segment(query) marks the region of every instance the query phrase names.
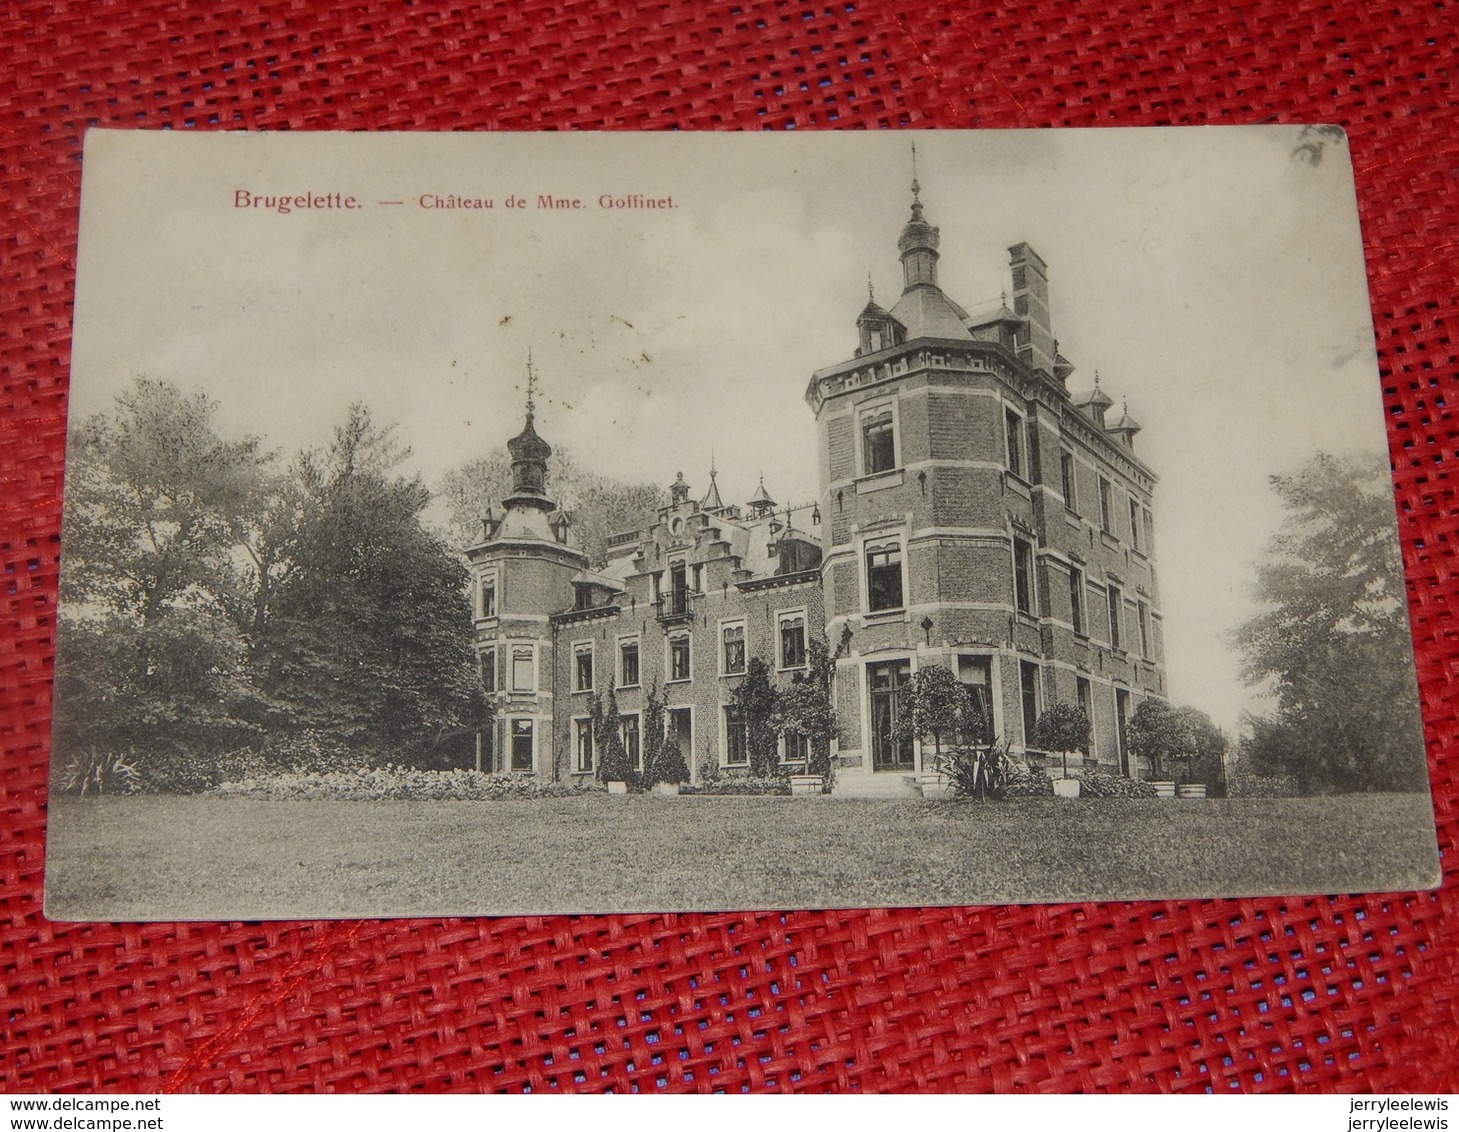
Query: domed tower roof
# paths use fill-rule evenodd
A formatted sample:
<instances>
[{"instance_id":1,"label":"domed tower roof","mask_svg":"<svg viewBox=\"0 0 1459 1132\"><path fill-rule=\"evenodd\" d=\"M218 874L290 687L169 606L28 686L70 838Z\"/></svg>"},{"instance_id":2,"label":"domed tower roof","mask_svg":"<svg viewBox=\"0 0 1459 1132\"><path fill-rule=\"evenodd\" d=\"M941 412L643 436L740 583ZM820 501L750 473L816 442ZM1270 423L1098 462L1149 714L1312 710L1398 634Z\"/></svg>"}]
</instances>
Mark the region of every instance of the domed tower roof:
<instances>
[{"instance_id":1,"label":"domed tower roof","mask_svg":"<svg viewBox=\"0 0 1459 1132\"><path fill-rule=\"evenodd\" d=\"M914 144L911 216L902 231L898 244L904 272L904 291L889 315L903 328L905 342L922 337L970 339L971 335L967 329L968 314L941 291L937 274L939 230L925 219L915 167L916 156Z\"/></svg>"},{"instance_id":2,"label":"domed tower roof","mask_svg":"<svg viewBox=\"0 0 1459 1132\"><path fill-rule=\"evenodd\" d=\"M506 444L512 459L513 493L504 502L507 508L536 510L546 513L556 510L556 506L546 492L547 462L553 451L551 447L536 431L534 426L535 406L534 400L535 376L528 358L528 382L525 423L521 432Z\"/></svg>"},{"instance_id":3,"label":"domed tower roof","mask_svg":"<svg viewBox=\"0 0 1459 1132\"><path fill-rule=\"evenodd\" d=\"M507 448L514 461L544 463L552 455L553 449L536 431L534 425L534 414L529 411L523 429L518 435L507 442Z\"/></svg>"}]
</instances>

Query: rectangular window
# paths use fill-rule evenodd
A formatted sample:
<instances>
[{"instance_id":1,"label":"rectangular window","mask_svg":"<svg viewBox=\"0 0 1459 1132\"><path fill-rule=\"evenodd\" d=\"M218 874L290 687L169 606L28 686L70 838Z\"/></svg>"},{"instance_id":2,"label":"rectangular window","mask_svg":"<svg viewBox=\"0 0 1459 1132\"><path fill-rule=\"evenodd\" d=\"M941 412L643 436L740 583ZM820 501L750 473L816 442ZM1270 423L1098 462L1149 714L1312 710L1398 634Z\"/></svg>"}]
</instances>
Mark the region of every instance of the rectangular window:
<instances>
[{"instance_id":1,"label":"rectangular window","mask_svg":"<svg viewBox=\"0 0 1459 1132\"><path fill-rule=\"evenodd\" d=\"M639 716L635 714L620 716L622 742L631 767L635 771L642 771L642 752L640 735Z\"/></svg>"},{"instance_id":2,"label":"rectangular window","mask_svg":"<svg viewBox=\"0 0 1459 1132\"><path fill-rule=\"evenodd\" d=\"M496 587L495 578L483 580L480 589L480 617L485 618L491 618L497 616L496 601Z\"/></svg>"},{"instance_id":3,"label":"rectangular window","mask_svg":"<svg viewBox=\"0 0 1459 1132\"><path fill-rule=\"evenodd\" d=\"M517 646L512 648L511 687L512 691L521 692L531 692L535 690L535 649L531 646Z\"/></svg>"},{"instance_id":4,"label":"rectangular window","mask_svg":"<svg viewBox=\"0 0 1459 1132\"><path fill-rule=\"evenodd\" d=\"M1112 585L1108 587L1109 637L1109 643L1116 649L1122 648L1121 631L1121 624L1123 600L1121 592L1118 587Z\"/></svg>"},{"instance_id":5,"label":"rectangular window","mask_svg":"<svg viewBox=\"0 0 1459 1132\"><path fill-rule=\"evenodd\" d=\"M895 467L895 442L893 418L890 408L869 414L862 418L863 464L864 475L872 475L891 470Z\"/></svg>"},{"instance_id":6,"label":"rectangular window","mask_svg":"<svg viewBox=\"0 0 1459 1132\"><path fill-rule=\"evenodd\" d=\"M1144 543L1145 551L1146 555L1153 555L1154 542L1153 539L1153 518L1151 510L1147 508L1143 510L1144 533L1145 537Z\"/></svg>"},{"instance_id":7,"label":"rectangular window","mask_svg":"<svg viewBox=\"0 0 1459 1132\"><path fill-rule=\"evenodd\" d=\"M805 615L797 613L783 616L779 619L780 668L785 669L800 668L806 664L806 644Z\"/></svg>"},{"instance_id":8,"label":"rectangular window","mask_svg":"<svg viewBox=\"0 0 1459 1132\"><path fill-rule=\"evenodd\" d=\"M1132 496L1129 500L1129 516L1132 548L1137 551L1142 551L1140 513L1138 501Z\"/></svg>"},{"instance_id":9,"label":"rectangular window","mask_svg":"<svg viewBox=\"0 0 1459 1132\"><path fill-rule=\"evenodd\" d=\"M1152 658L1152 652L1150 638L1149 605L1145 602L1140 600L1137 604L1138 625L1141 657Z\"/></svg>"},{"instance_id":10,"label":"rectangular window","mask_svg":"<svg viewBox=\"0 0 1459 1132\"><path fill-rule=\"evenodd\" d=\"M640 681L639 670L640 648L638 640L622 641L619 647L619 684L623 687L630 687L637 686Z\"/></svg>"},{"instance_id":11,"label":"rectangular window","mask_svg":"<svg viewBox=\"0 0 1459 1132\"><path fill-rule=\"evenodd\" d=\"M788 732L782 736L781 755L781 762L788 764L803 764L808 761L809 741L807 737L801 734Z\"/></svg>"},{"instance_id":12,"label":"rectangular window","mask_svg":"<svg viewBox=\"0 0 1459 1132\"><path fill-rule=\"evenodd\" d=\"M594 769L594 744L592 720L584 718L575 719L575 754L577 771L583 773L591 773Z\"/></svg>"},{"instance_id":13,"label":"rectangular window","mask_svg":"<svg viewBox=\"0 0 1459 1132\"><path fill-rule=\"evenodd\" d=\"M582 692L591 691L594 686L594 658L592 644L575 646L574 654L575 691Z\"/></svg>"},{"instance_id":14,"label":"rectangular window","mask_svg":"<svg viewBox=\"0 0 1459 1132\"><path fill-rule=\"evenodd\" d=\"M1078 508L1074 455L1067 451L1061 451L1060 455L1061 475L1061 488L1067 509L1077 512Z\"/></svg>"},{"instance_id":15,"label":"rectangular window","mask_svg":"<svg viewBox=\"0 0 1459 1132\"><path fill-rule=\"evenodd\" d=\"M1085 581L1083 573L1079 569L1071 567L1069 578L1069 591L1071 618L1071 623L1074 633L1081 635L1085 634L1084 600Z\"/></svg>"},{"instance_id":16,"label":"rectangular window","mask_svg":"<svg viewBox=\"0 0 1459 1132\"><path fill-rule=\"evenodd\" d=\"M494 693L497 689L496 648L485 648L480 653L479 660L481 681L483 689L489 693Z\"/></svg>"},{"instance_id":17,"label":"rectangular window","mask_svg":"<svg viewBox=\"0 0 1459 1132\"><path fill-rule=\"evenodd\" d=\"M1008 471L1019 478L1025 478L1027 474L1025 435L1023 418L1014 409L1005 407L1005 416L1007 464Z\"/></svg>"},{"instance_id":18,"label":"rectangular window","mask_svg":"<svg viewBox=\"0 0 1459 1132\"><path fill-rule=\"evenodd\" d=\"M865 551L868 601L867 605L870 612L891 609L900 609L903 605L903 592L901 550L899 542L868 545Z\"/></svg>"},{"instance_id":19,"label":"rectangular window","mask_svg":"<svg viewBox=\"0 0 1459 1132\"><path fill-rule=\"evenodd\" d=\"M1034 663L1027 661L1019 661L1021 703L1025 745L1031 747L1039 713L1038 696L1039 667Z\"/></svg>"},{"instance_id":20,"label":"rectangular window","mask_svg":"<svg viewBox=\"0 0 1459 1132\"><path fill-rule=\"evenodd\" d=\"M669 681L688 681L691 677L691 639L689 633L680 633L669 638Z\"/></svg>"},{"instance_id":21,"label":"rectangular window","mask_svg":"<svg viewBox=\"0 0 1459 1132\"><path fill-rule=\"evenodd\" d=\"M726 764L730 766L745 766L749 764L748 740L747 729L742 713L738 705L731 704L724 707L726 742Z\"/></svg>"},{"instance_id":22,"label":"rectangular window","mask_svg":"<svg viewBox=\"0 0 1459 1132\"><path fill-rule=\"evenodd\" d=\"M525 718L512 718L510 722L510 750L511 770L515 772L532 772L534 764L534 720Z\"/></svg>"},{"instance_id":23,"label":"rectangular window","mask_svg":"<svg viewBox=\"0 0 1459 1132\"><path fill-rule=\"evenodd\" d=\"M1099 482L1099 491L1101 530L1107 534L1113 534L1112 527L1112 489L1110 483L1107 479L1100 477Z\"/></svg>"},{"instance_id":24,"label":"rectangular window","mask_svg":"<svg viewBox=\"0 0 1459 1132\"><path fill-rule=\"evenodd\" d=\"M1032 548L1028 542L1016 537L1013 541L1015 605L1018 611L1030 615L1034 613L1033 567Z\"/></svg>"},{"instance_id":25,"label":"rectangular window","mask_svg":"<svg viewBox=\"0 0 1459 1132\"><path fill-rule=\"evenodd\" d=\"M745 627L743 623L735 623L722 626L722 673L727 674L742 674L746 668L745 641Z\"/></svg>"}]
</instances>

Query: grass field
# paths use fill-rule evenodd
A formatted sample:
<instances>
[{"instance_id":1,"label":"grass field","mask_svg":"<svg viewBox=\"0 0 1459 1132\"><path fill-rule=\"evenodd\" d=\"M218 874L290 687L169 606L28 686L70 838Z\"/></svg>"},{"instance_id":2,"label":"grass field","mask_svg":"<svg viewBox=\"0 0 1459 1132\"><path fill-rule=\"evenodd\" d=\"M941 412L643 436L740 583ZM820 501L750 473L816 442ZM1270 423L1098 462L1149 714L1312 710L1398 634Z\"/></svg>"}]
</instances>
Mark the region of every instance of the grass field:
<instances>
[{"instance_id":1,"label":"grass field","mask_svg":"<svg viewBox=\"0 0 1459 1132\"><path fill-rule=\"evenodd\" d=\"M1426 795L1371 795L1324 799L1166 801L1029 799L992 804L890 800L614 797L593 795L578 798L513 802L283 802L201 797L55 798L50 805L46 911L53 919L252 919L1013 903L1109 898L1320 893L1425 888L1438 882L1432 809Z\"/></svg>"}]
</instances>

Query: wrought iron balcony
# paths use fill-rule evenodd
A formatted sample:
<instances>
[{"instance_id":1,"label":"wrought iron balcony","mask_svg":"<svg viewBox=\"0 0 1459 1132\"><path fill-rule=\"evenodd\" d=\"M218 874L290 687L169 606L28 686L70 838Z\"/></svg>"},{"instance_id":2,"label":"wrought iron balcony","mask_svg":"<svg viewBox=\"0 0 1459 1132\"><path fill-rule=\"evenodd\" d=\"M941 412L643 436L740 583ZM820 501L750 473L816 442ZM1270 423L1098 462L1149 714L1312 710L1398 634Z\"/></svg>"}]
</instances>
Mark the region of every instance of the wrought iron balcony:
<instances>
[{"instance_id":1,"label":"wrought iron balcony","mask_svg":"<svg viewBox=\"0 0 1459 1132\"><path fill-rule=\"evenodd\" d=\"M686 590L671 590L662 594L656 604L656 616L659 621L665 623L685 622L693 619L692 599L695 595Z\"/></svg>"}]
</instances>

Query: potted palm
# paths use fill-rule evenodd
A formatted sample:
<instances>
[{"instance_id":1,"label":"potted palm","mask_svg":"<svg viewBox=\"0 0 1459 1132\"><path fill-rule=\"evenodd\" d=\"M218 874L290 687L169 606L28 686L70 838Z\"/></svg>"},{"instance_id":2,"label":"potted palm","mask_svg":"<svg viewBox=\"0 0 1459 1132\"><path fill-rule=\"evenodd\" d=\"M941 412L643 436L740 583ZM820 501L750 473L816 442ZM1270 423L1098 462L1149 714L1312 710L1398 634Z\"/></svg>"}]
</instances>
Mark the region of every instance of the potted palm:
<instances>
[{"instance_id":1,"label":"potted palm","mask_svg":"<svg viewBox=\"0 0 1459 1132\"><path fill-rule=\"evenodd\" d=\"M1080 794L1080 779L1069 775L1067 758L1071 752L1084 750L1089 747L1091 732L1090 721L1081 709L1072 704L1056 703L1041 714L1036 721L1033 738L1035 745L1041 749L1059 754L1061 758L1061 775L1052 779L1054 792L1057 797L1078 798Z\"/></svg>"}]
</instances>

